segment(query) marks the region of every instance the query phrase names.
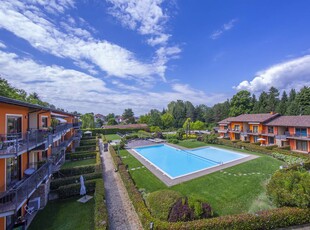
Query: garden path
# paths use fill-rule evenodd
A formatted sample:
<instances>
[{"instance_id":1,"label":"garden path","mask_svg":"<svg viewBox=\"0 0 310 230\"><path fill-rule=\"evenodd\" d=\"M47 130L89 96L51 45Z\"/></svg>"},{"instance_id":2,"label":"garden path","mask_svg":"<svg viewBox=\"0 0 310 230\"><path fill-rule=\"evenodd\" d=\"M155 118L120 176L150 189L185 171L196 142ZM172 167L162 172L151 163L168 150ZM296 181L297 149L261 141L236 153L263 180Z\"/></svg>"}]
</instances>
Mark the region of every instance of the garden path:
<instances>
[{"instance_id":1,"label":"garden path","mask_svg":"<svg viewBox=\"0 0 310 230\"><path fill-rule=\"evenodd\" d=\"M143 228L138 216L129 197L126 189L118 173L114 171L114 165L113 160L109 152L104 152L103 149L102 142L100 139L100 151L102 159L104 179L104 183L109 220L109 229L114 230L122 229L123 230L142 230Z\"/></svg>"}]
</instances>

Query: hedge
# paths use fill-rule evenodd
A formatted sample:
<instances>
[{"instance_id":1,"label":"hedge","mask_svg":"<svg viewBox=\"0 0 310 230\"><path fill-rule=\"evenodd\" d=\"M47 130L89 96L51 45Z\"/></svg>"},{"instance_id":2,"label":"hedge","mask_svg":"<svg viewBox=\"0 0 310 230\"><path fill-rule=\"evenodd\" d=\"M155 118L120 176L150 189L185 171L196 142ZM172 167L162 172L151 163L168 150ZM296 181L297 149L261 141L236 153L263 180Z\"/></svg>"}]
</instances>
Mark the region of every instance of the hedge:
<instances>
[{"instance_id":1,"label":"hedge","mask_svg":"<svg viewBox=\"0 0 310 230\"><path fill-rule=\"evenodd\" d=\"M75 184L75 183L80 181L80 175L76 176L75 176L63 178L59 178L52 181L51 181L50 185L50 189L53 190L55 190L62 186L68 185L71 184ZM96 172L94 173L90 173L83 175L83 176L86 182L87 181L94 179L100 178L102 177L102 173L100 172Z\"/></svg>"},{"instance_id":2,"label":"hedge","mask_svg":"<svg viewBox=\"0 0 310 230\"><path fill-rule=\"evenodd\" d=\"M85 146L80 146L75 148L75 149L77 152L82 151L95 151L96 149L96 145L87 145Z\"/></svg>"},{"instance_id":3,"label":"hedge","mask_svg":"<svg viewBox=\"0 0 310 230\"><path fill-rule=\"evenodd\" d=\"M106 205L105 200L105 192L104 185L102 180L96 180L96 187L94 196L95 202L94 220L95 224L95 230L103 230L108 229L108 214Z\"/></svg>"},{"instance_id":4,"label":"hedge","mask_svg":"<svg viewBox=\"0 0 310 230\"><path fill-rule=\"evenodd\" d=\"M69 157L67 157L71 160L82 160L90 158L95 158L97 154L97 152L88 152L90 153L75 154L77 153L69 154Z\"/></svg>"},{"instance_id":5,"label":"hedge","mask_svg":"<svg viewBox=\"0 0 310 230\"><path fill-rule=\"evenodd\" d=\"M65 157L67 159L65 160L70 160L71 159L71 155L75 155L86 154L95 154L98 152L96 151L80 151L76 152L72 153L74 152L66 153Z\"/></svg>"},{"instance_id":6,"label":"hedge","mask_svg":"<svg viewBox=\"0 0 310 230\"><path fill-rule=\"evenodd\" d=\"M81 146L96 145L97 140L93 139L89 140L84 140L80 141L80 146Z\"/></svg>"},{"instance_id":7,"label":"hedge","mask_svg":"<svg viewBox=\"0 0 310 230\"><path fill-rule=\"evenodd\" d=\"M80 190L81 186L79 182L78 184L72 184L61 186L56 190L55 190L58 194L59 198L62 199L68 198L73 196L78 195L80 194ZM90 181L85 181L85 185L87 193L91 193L95 191L96 183L96 181L92 180Z\"/></svg>"},{"instance_id":8,"label":"hedge","mask_svg":"<svg viewBox=\"0 0 310 230\"><path fill-rule=\"evenodd\" d=\"M171 223L154 218L150 213L140 193L137 189L130 175L125 166L121 161L112 147L110 147L110 152L115 164L118 165L120 175L138 215L144 228L148 229L152 221L154 229L245 229L243 230L252 229L271 229L297 225L305 224L310 222L310 209L291 208L285 207L261 212L254 214L247 214L231 215L207 219L203 219L186 222Z\"/></svg>"},{"instance_id":9,"label":"hedge","mask_svg":"<svg viewBox=\"0 0 310 230\"><path fill-rule=\"evenodd\" d=\"M94 165L83 166L72 168L61 169L57 172L53 174L54 178L58 178L60 176L69 177L71 176L82 175L90 173L98 172L100 169L100 165L98 164Z\"/></svg>"},{"instance_id":10,"label":"hedge","mask_svg":"<svg viewBox=\"0 0 310 230\"><path fill-rule=\"evenodd\" d=\"M82 136L81 141L84 140L89 140L96 139L96 136Z\"/></svg>"},{"instance_id":11,"label":"hedge","mask_svg":"<svg viewBox=\"0 0 310 230\"><path fill-rule=\"evenodd\" d=\"M89 131L93 132L92 133L92 135L103 134L113 134L120 133L124 134L133 132L137 132L141 130L146 131L148 131L147 127L146 129L138 128L140 129L117 129L119 128L107 129L97 128L95 129L82 129L82 132Z\"/></svg>"}]
</instances>

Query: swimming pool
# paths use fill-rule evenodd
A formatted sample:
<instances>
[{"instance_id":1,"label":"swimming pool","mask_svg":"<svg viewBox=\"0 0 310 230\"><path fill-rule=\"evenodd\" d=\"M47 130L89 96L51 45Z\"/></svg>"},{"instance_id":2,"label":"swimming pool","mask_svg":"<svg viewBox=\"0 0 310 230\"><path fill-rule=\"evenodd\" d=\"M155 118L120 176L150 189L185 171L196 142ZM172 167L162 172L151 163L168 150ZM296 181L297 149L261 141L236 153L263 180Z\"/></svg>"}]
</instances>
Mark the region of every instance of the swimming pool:
<instances>
[{"instance_id":1,"label":"swimming pool","mask_svg":"<svg viewBox=\"0 0 310 230\"><path fill-rule=\"evenodd\" d=\"M208 147L191 150L184 150L178 149L168 145L163 144L153 146L141 147L133 149L134 151L159 170L170 178L173 179L187 175L224 164L247 157L248 155L243 154L227 150L217 148L213 147Z\"/></svg>"}]
</instances>

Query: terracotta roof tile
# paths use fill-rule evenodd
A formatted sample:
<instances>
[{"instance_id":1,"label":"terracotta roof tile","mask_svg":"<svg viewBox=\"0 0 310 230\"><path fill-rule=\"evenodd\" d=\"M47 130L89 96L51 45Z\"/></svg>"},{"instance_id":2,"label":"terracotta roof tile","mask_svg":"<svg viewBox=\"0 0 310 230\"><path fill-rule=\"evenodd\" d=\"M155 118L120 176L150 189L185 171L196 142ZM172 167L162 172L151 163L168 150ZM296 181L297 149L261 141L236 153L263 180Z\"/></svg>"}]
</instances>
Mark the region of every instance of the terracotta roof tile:
<instances>
[{"instance_id":1,"label":"terracotta roof tile","mask_svg":"<svg viewBox=\"0 0 310 230\"><path fill-rule=\"evenodd\" d=\"M305 115L301 116L282 116L278 117L271 121L267 123L266 124L266 125L271 126L283 126L300 127L310 127L310 115Z\"/></svg>"}]
</instances>

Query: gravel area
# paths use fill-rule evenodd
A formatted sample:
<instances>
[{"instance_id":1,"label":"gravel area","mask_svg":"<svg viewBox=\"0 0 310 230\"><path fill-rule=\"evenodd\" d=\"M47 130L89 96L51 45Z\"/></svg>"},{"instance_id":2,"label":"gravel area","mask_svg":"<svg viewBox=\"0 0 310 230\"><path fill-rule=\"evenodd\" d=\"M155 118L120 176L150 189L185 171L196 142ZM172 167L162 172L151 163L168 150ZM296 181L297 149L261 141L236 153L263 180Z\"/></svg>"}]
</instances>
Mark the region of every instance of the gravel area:
<instances>
[{"instance_id":1,"label":"gravel area","mask_svg":"<svg viewBox=\"0 0 310 230\"><path fill-rule=\"evenodd\" d=\"M100 139L100 148L103 165L104 175L104 184L106 196L106 200L109 218L109 229L114 230L119 230L117 229L126 230L142 230L143 228L138 216L131 202L126 189L118 173L114 171L114 165L113 160L109 152L103 152L102 143Z\"/></svg>"}]
</instances>

